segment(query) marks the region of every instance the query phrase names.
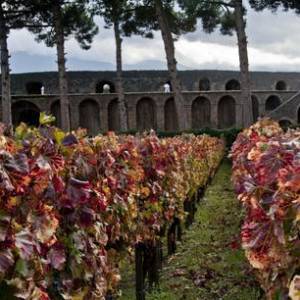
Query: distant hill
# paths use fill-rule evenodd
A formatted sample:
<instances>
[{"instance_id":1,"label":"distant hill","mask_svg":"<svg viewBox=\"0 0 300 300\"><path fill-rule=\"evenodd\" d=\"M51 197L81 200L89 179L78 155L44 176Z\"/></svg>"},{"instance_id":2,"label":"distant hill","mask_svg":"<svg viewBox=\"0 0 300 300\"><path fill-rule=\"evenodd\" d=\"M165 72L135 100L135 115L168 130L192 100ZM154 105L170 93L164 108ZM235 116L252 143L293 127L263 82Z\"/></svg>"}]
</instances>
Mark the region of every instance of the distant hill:
<instances>
[{"instance_id":1,"label":"distant hill","mask_svg":"<svg viewBox=\"0 0 300 300\"><path fill-rule=\"evenodd\" d=\"M46 71L56 71L57 69L55 56L38 55L34 54L30 54L26 52L16 52L11 55L11 68L13 73L41 72ZM75 71L114 71L115 69L114 64L101 61L102 60L97 61L87 60L69 57L67 60L67 66L68 70ZM146 60L136 64L124 64L124 70L166 70L166 64L164 61L154 60ZM189 68L183 65L178 64L178 68L181 70L189 70Z\"/></svg>"}]
</instances>

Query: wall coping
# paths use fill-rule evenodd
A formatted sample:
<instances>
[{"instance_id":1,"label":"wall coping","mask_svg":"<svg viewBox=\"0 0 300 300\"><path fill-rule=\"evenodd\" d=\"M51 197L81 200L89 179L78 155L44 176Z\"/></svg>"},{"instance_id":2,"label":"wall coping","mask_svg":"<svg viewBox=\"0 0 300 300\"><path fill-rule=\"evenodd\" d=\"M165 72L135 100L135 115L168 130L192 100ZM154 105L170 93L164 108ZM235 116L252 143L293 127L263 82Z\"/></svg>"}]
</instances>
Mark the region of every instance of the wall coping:
<instances>
[{"instance_id":1,"label":"wall coping","mask_svg":"<svg viewBox=\"0 0 300 300\"><path fill-rule=\"evenodd\" d=\"M197 95L202 94L238 94L242 92L239 90L212 90L210 91L182 91L183 94L193 94ZM47 98L58 97L61 95L57 94L47 94L43 95L37 94L38 95L32 94L13 94L12 97L15 98ZM253 90L250 92L257 94L266 94L264 93L273 94L289 94L294 93L296 94L300 91L294 90L287 90L283 91L273 90ZM112 96L117 97L119 93L71 93L67 95L70 96L76 96L80 97L85 96L83 97L94 96L103 96L107 97ZM173 93L166 93L158 91L154 91L152 92L126 92L125 95L160 95L171 96L175 94Z\"/></svg>"}]
</instances>

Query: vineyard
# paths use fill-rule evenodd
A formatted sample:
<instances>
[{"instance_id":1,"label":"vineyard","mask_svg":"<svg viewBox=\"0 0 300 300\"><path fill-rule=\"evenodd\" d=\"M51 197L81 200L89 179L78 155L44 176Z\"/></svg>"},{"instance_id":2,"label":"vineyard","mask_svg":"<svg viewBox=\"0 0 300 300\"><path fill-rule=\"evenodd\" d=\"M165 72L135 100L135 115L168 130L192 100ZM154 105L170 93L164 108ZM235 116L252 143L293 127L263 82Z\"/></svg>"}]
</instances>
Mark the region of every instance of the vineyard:
<instances>
[{"instance_id":1,"label":"vineyard","mask_svg":"<svg viewBox=\"0 0 300 300\"><path fill-rule=\"evenodd\" d=\"M295 32L299 32L300 0L86 0L82 1L66 0L5 0L0 3L0 287L0 300L300 300L300 86L298 42Z\"/></svg>"},{"instance_id":2,"label":"vineyard","mask_svg":"<svg viewBox=\"0 0 300 300\"><path fill-rule=\"evenodd\" d=\"M1 124L0 131L0 266L1 283L0 298L37 300L58 299L76 300L93 299L117 299L120 295L128 292L120 281L130 270L134 270L134 292L128 299L144 300L155 291L165 288L164 292L169 298L158 297L153 299L214 299L262 299L254 277L250 274L255 274L267 299L300 299L300 285L299 262L300 246L299 239L300 147L298 130L283 131L277 123L264 118L238 135L229 155L232 160L232 182L240 203L235 198L230 189L228 168L223 164L214 181L213 179L225 154L225 142L221 139L204 135L185 134L170 138L158 138L154 132L137 135L117 135L111 132L93 137L88 137L83 129L67 133L51 125L54 118L41 113L39 128L29 127L23 123L12 132ZM183 292L178 277L185 282ZM241 222L241 240L237 238ZM240 242L245 255L239 252ZM243 261L243 257L247 257L249 264ZM212 185L206 190L212 180Z\"/></svg>"},{"instance_id":3,"label":"vineyard","mask_svg":"<svg viewBox=\"0 0 300 300\"><path fill-rule=\"evenodd\" d=\"M145 297L145 282L147 277L149 287L157 284L157 273L161 263L161 250L163 237L167 236L168 253L174 253L176 246L176 240L181 238L182 224L188 225L192 222L196 203L208 182L213 177L224 154L224 144L222 140L205 136L184 135L179 137L160 139L153 133L137 136L118 136L112 133L91 138L87 137L85 130L78 130L68 134L50 125L54 121L52 117L41 114L39 128L30 128L23 124L16 128L13 134L2 125L0 129L0 198L0 251L1 299L112 299L117 294L120 277L119 265L121 261L136 252L137 296L140 300Z\"/></svg>"},{"instance_id":4,"label":"vineyard","mask_svg":"<svg viewBox=\"0 0 300 300\"><path fill-rule=\"evenodd\" d=\"M285 134L278 124L268 119L263 119L240 134L232 149L231 154L233 161L233 180L238 197L246 209L246 217L241 231L242 244L249 262L255 270L268 299L285 299L289 297L294 300L300 299L300 279L299 266L300 242L299 238L300 202L300 130L290 130Z\"/></svg>"}]
</instances>

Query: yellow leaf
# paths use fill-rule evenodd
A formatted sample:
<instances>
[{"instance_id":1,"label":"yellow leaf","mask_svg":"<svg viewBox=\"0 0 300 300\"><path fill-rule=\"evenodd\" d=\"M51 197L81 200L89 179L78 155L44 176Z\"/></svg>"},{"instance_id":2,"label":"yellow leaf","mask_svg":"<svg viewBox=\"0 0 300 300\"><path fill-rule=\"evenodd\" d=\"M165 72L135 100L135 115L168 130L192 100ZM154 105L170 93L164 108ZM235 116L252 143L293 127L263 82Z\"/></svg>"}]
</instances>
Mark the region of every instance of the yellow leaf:
<instances>
[{"instance_id":1,"label":"yellow leaf","mask_svg":"<svg viewBox=\"0 0 300 300\"><path fill-rule=\"evenodd\" d=\"M4 147L5 146L7 142L5 137L4 136L0 136L0 147Z\"/></svg>"},{"instance_id":2,"label":"yellow leaf","mask_svg":"<svg viewBox=\"0 0 300 300\"><path fill-rule=\"evenodd\" d=\"M15 135L17 139L23 139L23 138L28 131L28 127L25 123L21 123L15 130Z\"/></svg>"},{"instance_id":3,"label":"yellow leaf","mask_svg":"<svg viewBox=\"0 0 300 300\"><path fill-rule=\"evenodd\" d=\"M150 189L147 187L143 187L141 190L141 195L143 198L147 198L150 194Z\"/></svg>"},{"instance_id":4,"label":"yellow leaf","mask_svg":"<svg viewBox=\"0 0 300 300\"><path fill-rule=\"evenodd\" d=\"M10 197L8 203L8 204L10 207L14 207L18 205L19 205L20 201L20 198L18 197Z\"/></svg>"},{"instance_id":5,"label":"yellow leaf","mask_svg":"<svg viewBox=\"0 0 300 300\"><path fill-rule=\"evenodd\" d=\"M80 292L75 295L73 295L71 299L74 300L83 300L85 297L87 293L88 289L89 288L86 288L80 291Z\"/></svg>"},{"instance_id":6,"label":"yellow leaf","mask_svg":"<svg viewBox=\"0 0 300 300\"><path fill-rule=\"evenodd\" d=\"M46 125L51 124L55 122L55 117L51 115L47 115L45 112L41 112L39 118L39 123L42 125Z\"/></svg>"},{"instance_id":7,"label":"yellow leaf","mask_svg":"<svg viewBox=\"0 0 300 300\"><path fill-rule=\"evenodd\" d=\"M54 132L54 138L57 144L61 144L63 139L64 139L65 135L65 133L61 130L57 128L56 128Z\"/></svg>"}]
</instances>

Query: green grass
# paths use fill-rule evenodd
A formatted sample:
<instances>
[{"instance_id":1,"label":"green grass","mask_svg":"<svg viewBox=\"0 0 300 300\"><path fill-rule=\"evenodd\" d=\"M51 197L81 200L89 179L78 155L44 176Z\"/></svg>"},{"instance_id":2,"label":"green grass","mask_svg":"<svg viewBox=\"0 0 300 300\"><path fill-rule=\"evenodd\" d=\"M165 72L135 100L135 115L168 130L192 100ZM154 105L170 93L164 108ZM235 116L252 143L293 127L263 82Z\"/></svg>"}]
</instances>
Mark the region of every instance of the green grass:
<instances>
[{"instance_id":1,"label":"green grass","mask_svg":"<svg viewBox=\"0 0 300 300\"><path fill-rule=\"evenodd\" d=\"M252 300L261 299L258 285L245 258L242 250L232 247L238 240L241 221L243 217L242 210L233 192L230 180L230 163L226 160L221 166L210 186L206 191L205 196L198 208L194 224L185 234L176 254L167 258L161 276L160 289L147 296L147 300L214 300L218 299L231 300ZM122 286L123 292L122 300L135 300L134 281L134 270L127 265L124 270Z\"/></svg>"}]
</instances>

